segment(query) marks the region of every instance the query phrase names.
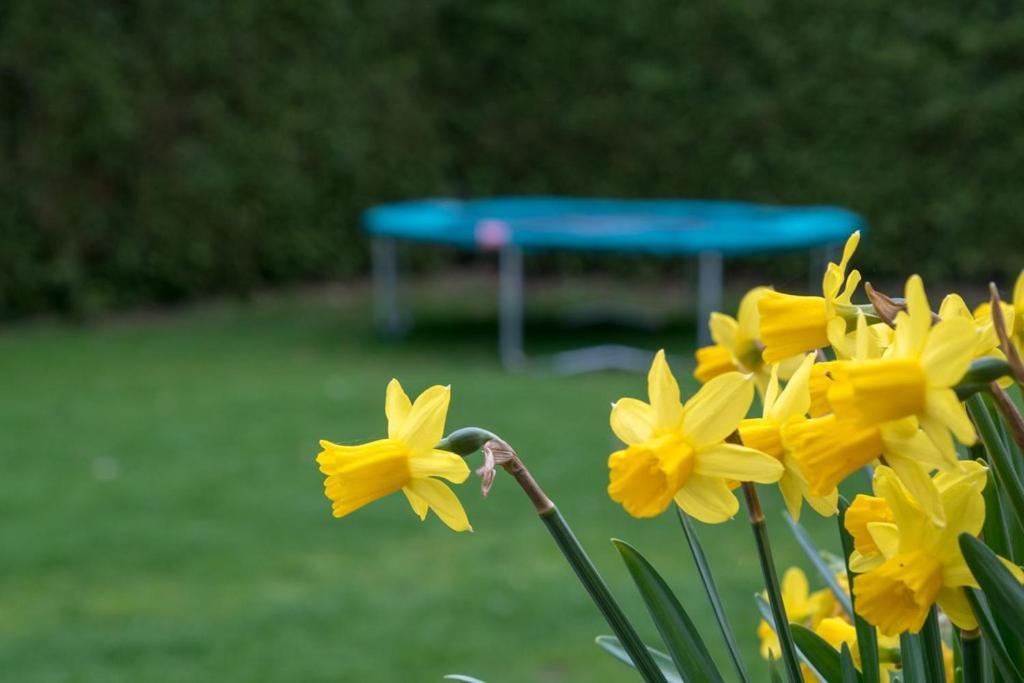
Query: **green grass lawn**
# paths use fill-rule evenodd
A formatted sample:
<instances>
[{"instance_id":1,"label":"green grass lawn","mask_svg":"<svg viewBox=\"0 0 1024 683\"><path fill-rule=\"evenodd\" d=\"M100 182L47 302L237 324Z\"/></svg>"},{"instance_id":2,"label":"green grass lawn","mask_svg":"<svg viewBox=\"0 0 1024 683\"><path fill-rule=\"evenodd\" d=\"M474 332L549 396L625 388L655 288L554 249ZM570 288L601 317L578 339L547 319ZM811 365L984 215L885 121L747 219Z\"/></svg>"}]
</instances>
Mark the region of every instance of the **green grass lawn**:
<instances>
[{"instance_id":1,"label":"green grass lawn","mask_svg":"<svg viewBox=\"0 0 1024 683\"><path fill-rule=\"evenodd\" d=\"M614 446L607 421L610 402L623 395L644 396L644 377L614 372L561 378L550 374L507 375L496 363L488 311L455 320L428 310L427 323L405 341L383 345L373 337L364 295L285 296L263 301L202 307L171 315L80 326L36 323L0 334L0 487L0 670L9 681L431 681L456 671L497 683L504 681L630 681L630 671L594 647L593 637L608 630L519 491L501 474L489 499L481 500L474 481L458 489L476 531L454 534L433 517L419 523L400 495L334 520L314 462L319 437L353 443L382 436L384 385L396 375L412 395L435 382L454 387L448 426L484 425L510 440L564 513L646 638L658 640L609 537L626 538L648 556L674 586L724 670L729 664L675 518L633 521L605 495L607 455ZM740 519L700 531L756 681L767 678L757 654L752 595L762 587L749 527ZM768 486L764 496L780 565L803 561L781 522L778 494ZM692 330L676 327L644 340L687 358L692 352ZM538 346L579 343L543 321L530 331ZM809 520L815 535L834 551L833 523ZM690 390L688 364L675 368Z\"/></svg>"}]
</instances>

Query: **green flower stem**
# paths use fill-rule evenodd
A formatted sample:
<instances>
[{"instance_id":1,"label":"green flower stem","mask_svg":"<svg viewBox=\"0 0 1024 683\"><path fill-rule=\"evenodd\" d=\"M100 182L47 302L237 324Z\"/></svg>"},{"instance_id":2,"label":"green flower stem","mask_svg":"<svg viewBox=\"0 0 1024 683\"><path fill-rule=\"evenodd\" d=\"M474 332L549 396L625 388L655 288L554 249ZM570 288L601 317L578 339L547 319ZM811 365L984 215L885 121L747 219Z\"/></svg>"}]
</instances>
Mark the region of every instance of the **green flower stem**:
<instances>
[{"instance_id":1,"label":"green flower stem","mask_svg":"<svg viewBox=\"0 0 1024 683\"><path fill-rule=\"evenodd\" d=\"M539 515L572 568L624 648L629 654L637 670L647 683L665 683L666 680L654 661L645 645L628 620L614 599L597 569L556 507L548 501L550 505L545 511L538 510Z\"/></svg>"},{"instance_id":2,"label":"green flower stem","mask_svg":"<svg viewBox=\"0 0 1024 683\"><path fill-rule=\"evenodd\" d=\"M979 630L974 629L969 631L965 630L959 631L963 672L962 680L966 682L971 681L985 681L985 671L983 646Z\"/></svg>"},{"instance_id":3,"label":"green flower stem","mask_svg":"<svg viewBox=\"0 0 1024 683\"><path fill-rule=\"evenodd\" d=\"M603 579L564 518L533 477L511 446L490 431L474 427L457 429L442 439L435 447L466 457L481 449L490 454L490 464L485 466L493 478L493 468L499 465L513 477L529 498L536 512L551 534L559 548L637 669L646 683L668 683L645 645L615 600ZM489 480L485 480L484 494L490 487Z\"/></svg>"},{"instance_id":4,"label":"green flower stem","mask_svg":"<svg viewBox=\"0 0 1024 683\"><path fill-rule=\"evenodd\" d=\"M625 650L629 653L636 669L647 683L666 683L664 676L645 645L615 600L603 579L562 515L540 487L517 455L513 454L502 466L517 482L531 500L538 515L549 531L571 567Z\"/></svg>"},{"instance_id":5,"label":"green flower stem","mask_svg":"<svg viewBox=\"0 0 1024 683\"><path fill-rule=\"evenodd\" d=\"M999 386L997 382L992 382L989 386L989 390L994 400L996 406L1002 415L1009 429L1009 432L1020 450L1024 453L1024 419L1008 394Z\"/></svg>"},{"instance_id":6,"label":"green flower stem","mask_svg":"<svg viewBox=\"0 0 1024 683\"><path fill-rule=\"evenodd\" d=\"M753 484L745 481L742 485L745 496L749 517L756 543L760 562L768 594L768 599L782 651L782 658L790 683L801 683L802 677L797 652L789 627L789 621L782 598L780 586L773 559L765 519L758 495Z\"/></svg>"}]
</instances>

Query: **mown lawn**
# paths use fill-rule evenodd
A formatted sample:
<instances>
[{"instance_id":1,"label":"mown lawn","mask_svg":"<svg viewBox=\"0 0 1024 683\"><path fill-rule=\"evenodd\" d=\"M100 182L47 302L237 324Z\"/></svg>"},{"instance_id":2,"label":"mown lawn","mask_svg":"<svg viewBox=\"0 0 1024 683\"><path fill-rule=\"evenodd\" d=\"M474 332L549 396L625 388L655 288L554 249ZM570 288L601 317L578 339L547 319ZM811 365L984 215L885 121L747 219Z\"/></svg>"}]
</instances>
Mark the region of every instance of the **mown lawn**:
<instances>
[{"instance_id":1,"label":"mown lawn","mask_svg":"<svg viewBox=\"0 0 1024 683\"><path fill-rule=\"evenodd\" d=\"M642 376L611 372L564 378L545 373L509 375L497 367L488 315L458 319L427 313L428 324L401 343L382 344L372 335L364 296L358 293L330 296L286 295L265 301L208 306L173 314L89 325L43 324L9 328L0 335L0 652L2 679L27 683L50 681L431 681L456 671L489 681L630 681L630 671L596 649L593 637L608 630L519 492L503 475L486 501L471 482L459 490L476 532L454 535L434 517L420 524L400 496L375 504L343 520L332 520L313 459L319 437L350 443L379 437L384 427L383 394L387 379L397 375L411 393L437 382L454 387L449 426L486 425L514 444L573 526L644 635L658 641L609 537L631 540L670 580L724 668L729 665L675 518L634 521L605 496L605 460L614 443L606 421L610 402L621 395L644 395ZM767 678L757 654L752 595L762 586L748 526L740 519L701 531L733 621L757 679ZM779 564L802 560L782 525L776 492L764 491ZM688 359L692 351L692 331L683 327L646 339ZM530 331L540 346L581 342L541 321ZM835 550L831 523L811 524L816 535ZM692 388L689 364L676 369Z\"/></svg>"}]
</instances>

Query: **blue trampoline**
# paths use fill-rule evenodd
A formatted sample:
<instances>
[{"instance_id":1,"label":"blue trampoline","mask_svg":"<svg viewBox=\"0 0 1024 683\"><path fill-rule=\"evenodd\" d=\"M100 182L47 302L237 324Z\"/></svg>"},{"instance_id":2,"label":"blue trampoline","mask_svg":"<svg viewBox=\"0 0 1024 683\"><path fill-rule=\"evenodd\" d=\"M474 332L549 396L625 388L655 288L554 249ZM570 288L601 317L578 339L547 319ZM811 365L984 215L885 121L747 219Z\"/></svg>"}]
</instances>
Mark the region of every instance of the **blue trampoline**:
<instances>
[{"instance_id":1,"label":"blue trampoline","mask_svg":"<svg viewBox=\"0 0 1024 683\"><path fill-rule=\"evenodd\" d=\"M632 200L541 197L503 197L473 200L429 199L393 203L373 207L364 214L364 227L374 238L373 250L378 322L385 330L395 334L403 326L397 298L398 267L395 241L399 239L448 244L466 248L499 252L500 271L500 351L506 366L520 366L525 360L522 336L522 260L524 251L557 250L633 252L665 256L697 255L699 259L698 309L701 321L720 305L723 257L783 250L827 248L843 243L850 233L864 227L860 216L847 210L829 206L786 207L735 202L690 200ZM560 364L566 369L588 369L592 366L635 366L635 358L605 347L599 353L577 358L563 357Z\"/></svg>"}]
</instances>

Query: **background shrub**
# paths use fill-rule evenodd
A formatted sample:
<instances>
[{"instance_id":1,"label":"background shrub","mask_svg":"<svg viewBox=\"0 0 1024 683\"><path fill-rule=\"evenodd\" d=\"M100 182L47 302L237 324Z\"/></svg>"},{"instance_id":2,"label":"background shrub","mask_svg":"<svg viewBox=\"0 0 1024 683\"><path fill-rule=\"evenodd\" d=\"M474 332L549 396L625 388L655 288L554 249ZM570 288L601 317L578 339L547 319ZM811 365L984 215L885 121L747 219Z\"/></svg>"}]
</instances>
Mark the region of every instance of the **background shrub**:
<instances>
[{"instance_id":1,"label":"background shrub","mask_svg":"<svg viewBox=\"0 0 1024 683\"><path fill-rule=\"evenodd\" d=\"M843 204L865 215L873 231L862 256L878 274L903 273L908 259L927 277L981 279L1012 274L1022 266L1018 218L1024 205L1019 188L1024 145L1024 15L1005 2L898 4L875 1L810 6L799 2L649 3L628 7L592 0L327 2L71 2L67 0L9 0L0 7L0 314L9 315L163 302L278 283L355 276L368 264L357 216L371 203L414 196L515 193L732 198L769 202Z\"/></svg>"}]
</instances>

